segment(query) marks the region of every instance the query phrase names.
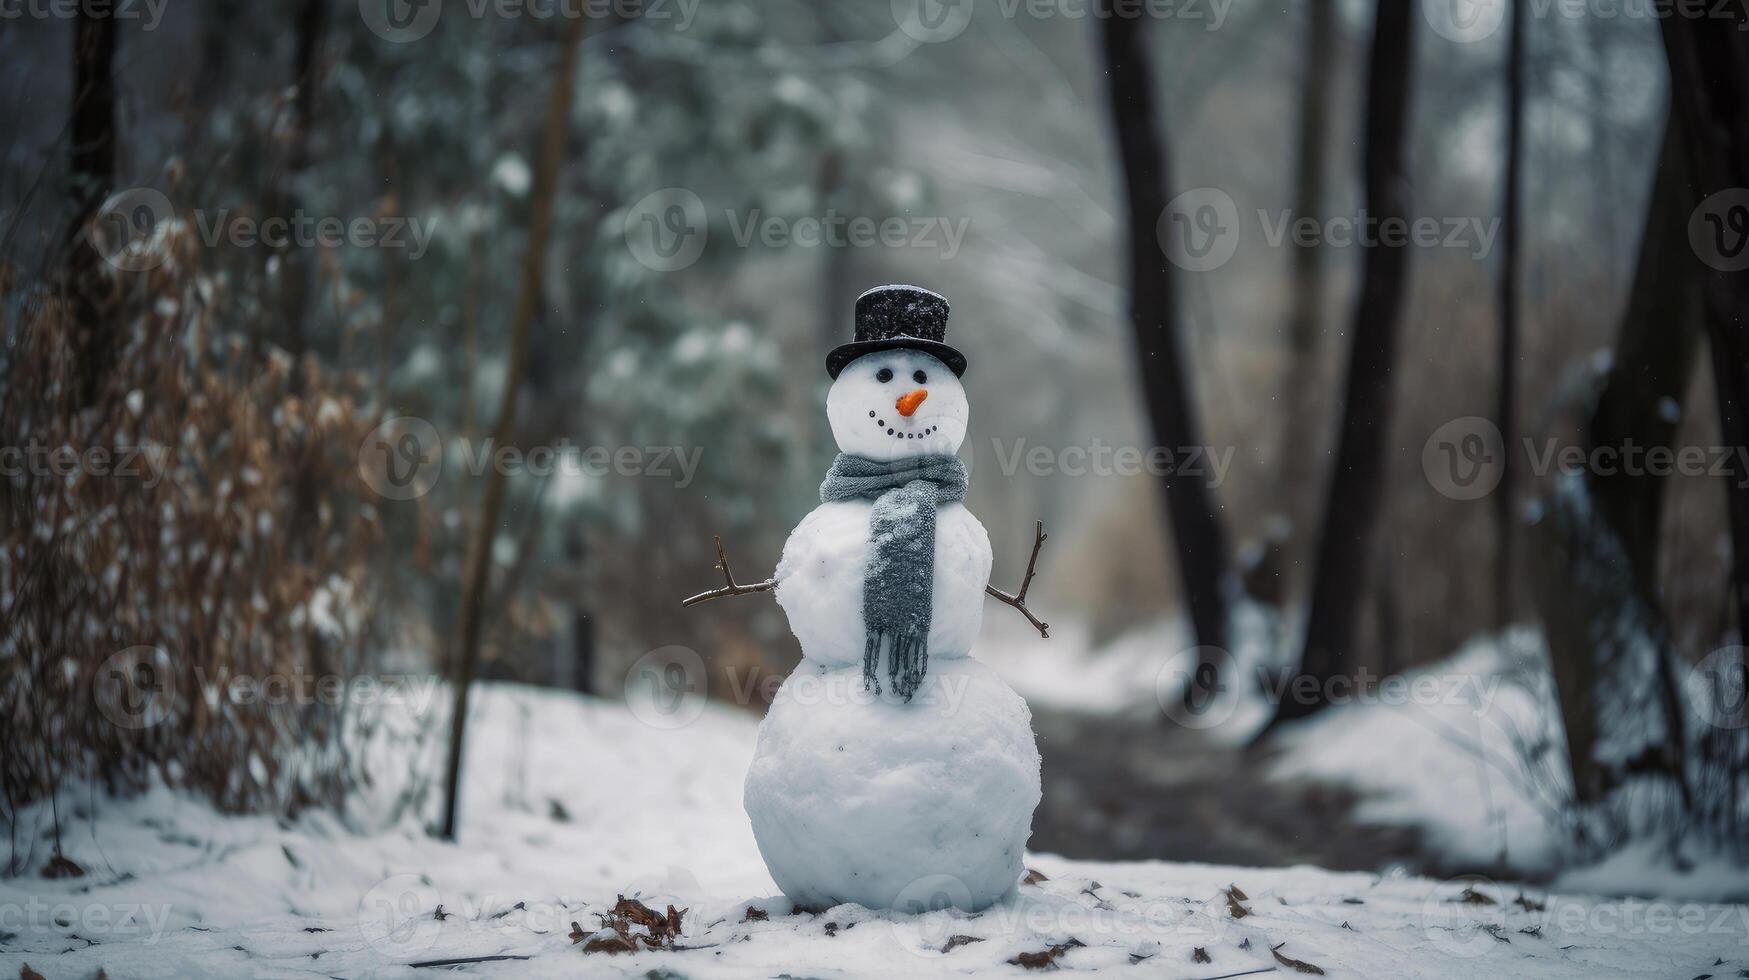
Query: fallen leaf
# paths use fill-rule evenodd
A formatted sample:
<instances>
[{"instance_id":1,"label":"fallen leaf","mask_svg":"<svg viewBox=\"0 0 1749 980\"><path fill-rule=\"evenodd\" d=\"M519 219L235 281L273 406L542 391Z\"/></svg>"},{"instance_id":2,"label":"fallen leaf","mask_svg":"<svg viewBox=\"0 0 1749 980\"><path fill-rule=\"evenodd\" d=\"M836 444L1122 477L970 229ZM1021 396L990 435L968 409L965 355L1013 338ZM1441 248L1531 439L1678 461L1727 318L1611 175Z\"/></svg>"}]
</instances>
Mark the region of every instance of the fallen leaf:
<instances>
[{"instance_id":1,"label":"fallen leaf","mask_svg":"<svg viewBox=\"0 0 1749 980\"><path fill-rule=\"evenodd\" d=\"M1056 961L1070 949L1086 945L1078 940L1071 938L1065 943L1053 945L1044 950L1031 953L1021 953L1006 961L1009 965L1016 965L1028 969L1047 969L1056 965Z\"/></svg>"},{"instance_id":2,"label":"fallen leaf","mask_svg":"<svg viewBox=\"0 0 1749 980\"><path fill-rule=\"evenodd\" d=\"M1035 885L1041 882L1049 880L1047 876L1035 870L1029 869L1021 881L1025 884Z\"/></svg>"},{"instance_id":3,"label":"fallen leaf","mask_svg":"<svg viewBox=\"0 0 1749 980\"><path fill-rule=\"evenodd\" d=\"M1279 950L1286 943L1281 943L1271 949L1272 954L1279 963L1301 973L1319 975L1324 975L1325 971L1321 968L1309 963L1283 955Z\"/></svg>"},{"instance_id":4,"label":"fallen leaf","mask_svg":"<svg viewBox=\"0 0 1749 980\"><path fill-rule=\"evenodd\" d=\"M579 923L573 920L571 923L571 930L569 937L573 945L581 941L586 938L588 934L583 931Z\"/></svg>"},{"instance_id":5,"label":"fallen leaf","mask_svg":"<svg viewBox=\"0 0 1749 980\"><path fill-rule=\"evenodd\" d=\"M443 905L439 904L434 911L433 918L439 921L444 921L452 915L445 911Z\"/></svg>"},{"instance_id":6,"label":"fallen leaf","mask_svg":"<svg viewBox=\"0 0 1749 980\"><path fill-rule=\"evenodd\" d=\"M1240 899L1246 898L1243 892L1233 888L1223 892L1227 900L1229 912L1232 918L1237 919L1242 918L1250 914L1251 910L1240 904Z\"/></svg>"},{"instance_id":7,"label":"fallen leaf","mask_svg":"<svg viewBox=\"0 0 1749 980\"><path fill-rule=\"evenodd\" d=\"M1466 887L1462 893L1451 901L1464 904L1495 905L1499 903L1485 894L1477 891L1472 887Z\"/></svg>"},{"instance_id":8,"label":"fallen leaf","mask_svg":"<svg viewBox=\"0 0 1749 980\"><path fill-rule=\"evenodd\" d=\"M1194 947L1192 958L1194 963L1205 964L1212 963L1212 959L1207 951L1205 947Z\"/></svg>"},{"instance_id":9,"label":"fallen leaf","mask_svg":"<svg viewBox=\"0 0 1749 980\"><path fill-rule=\"evenodd\" d=\"M1250 897L1235 884L1230 884L1228 891L1234 898L1243 901L1248 900Z\"/></svg>"},{"instance_id":10,"label":"fallen leaf","mask_svg":"<svg viewBox=\"0 0 1749 980\"><path fill-rule=\"evenodd\" d=\"M1238 947L1240 950L1250 950L1252 947L1251 939L1248 937L1242 940Z\"/></svg>"},{"instance_id":11,"label":"fallen leaf","mask_svg":"<svg viewBox=\"0 0 1749 980\"><path fill-rule=\"evenodd\" d=\"M33 970L28 964L24 964L21 969L20 976L20 980L45 980L43 975Z\"/></svg>"},{"instance_id":12,"label":"fallen leaf","mask_svg":"<svg viewBox=\"0 0 1749 980\"><path fill-rule=\"evenodd\" d=\"M950 952L958 947L985 941L982 937L978 937L961 934L957 934L949 937L940 952L944 954Z\"/></svg>"},{"instance_id":13,"label":"fallen leaf","mask_svg":"<svg viewBox=\"0 0 1749 980\"><path fill-rule=\"evenodd\" d=\"M85 871L79 865L62 855L58 853L53 855L45 866L41 874L43 878L54 879L84 877Z\"/></svg>"},{"instance_id":14,"label":"fallen leaf","mask_svg":"<svg viewBox=\"0 0 1749 980\"><path fill-rule=\"evenodd\" d=\"M741 923L760 921L768 921L770 915L765 910L750 906L746 910Z\"/></svg>"},{"instance_id":15,"label":"fallen leaf","mask_svg":"<svg viewBox=\"0 0 1749 980\"><path fill-rule=\"evenodd\" d=\"M838 931L839 927L838 923L829 921L825 924L824 928L825 932L828 937L835 937Z\"/></svg>"},{"instance_id":16,"label":"fallen leaf","mask_svg":"<svg viewBox=\"0 0 1749 980\"><path fill-rule=\"evenodd\" d=\"M630 952L636 952L636 944L619 935L615 934L589 940L583 947L584 953L606 953L611 955Z\"/></svg>"},{"instance_id":17,"label":"fallen leaf","mask_svg":"<svg viewBox=\"0 0 1749 980\"><path fill-rule=\"evenodd\" d=\"M1520 892L1514 902L1524 911L1529 912L1546 910L1546 905L1528 898L1524 893Z\"/></svg>"}]
</instances>

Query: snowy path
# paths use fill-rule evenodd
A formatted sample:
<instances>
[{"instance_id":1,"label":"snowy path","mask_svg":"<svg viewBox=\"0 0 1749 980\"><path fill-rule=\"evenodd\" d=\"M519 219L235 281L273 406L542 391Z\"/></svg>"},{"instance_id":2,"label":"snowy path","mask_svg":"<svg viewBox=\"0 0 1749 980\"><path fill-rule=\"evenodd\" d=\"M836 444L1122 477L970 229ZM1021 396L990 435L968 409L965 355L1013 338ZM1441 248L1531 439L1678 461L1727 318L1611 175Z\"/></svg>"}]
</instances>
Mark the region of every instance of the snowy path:
<instances>
[{"instance_id":1,"label":"snowy path","mask_svg":"<svg viewBox=\"0 0 1749 980\"><path fill-rule=\"evenodd\" d=\"M25 963L48 978L256 976L431 976L419 963L489 957L464 969L495 976L643 975L713 977L1026 975L1028 962L1079 970L1120 970L1169 977L1214 977L1256 970L1301 975L1272 951L1338 976L1736 977L1749 967L1749 907L1568 898L1491 883L1439 882L1401 875L1156 863L1088 863L1035 854L1027 863L1047 878L1023 887L1017 900L975 916L946 912L904 917L845 906L818 915L792 914L765 874L738 802L755 723L743 713L712 707L693 724L669 732L647 728L621 705L514 687L492 686L480 700L460 844L448 846L409 829L360 838L317 816L286 827L266 818L228 818L167 791L101 807L96 829L80 822L67 840L67 853L88 872L84 878L0 880L0 976L17 976ZM620 894L639 898L661 915L670 904L685 910L674 948L620 955L583 951ZM46 813L36 812L20 837L46 828ZM582 925L584 943L572 944L572 922Z\"/></svg>"}]
</instances>

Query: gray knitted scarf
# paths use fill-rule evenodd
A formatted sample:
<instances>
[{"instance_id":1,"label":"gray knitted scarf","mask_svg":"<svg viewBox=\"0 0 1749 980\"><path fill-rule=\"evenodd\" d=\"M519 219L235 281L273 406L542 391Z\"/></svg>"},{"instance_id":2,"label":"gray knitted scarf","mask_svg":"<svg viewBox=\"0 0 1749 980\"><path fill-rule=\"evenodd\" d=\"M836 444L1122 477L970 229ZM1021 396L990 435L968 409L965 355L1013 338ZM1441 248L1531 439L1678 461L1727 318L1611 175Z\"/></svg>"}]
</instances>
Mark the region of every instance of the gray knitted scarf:
<instances>
[{"instance_id":1,"label":"gray knitted scarf","mask_svg":"<svg viewBox=\"0 0 1749 980\"><path fill-rule=\"evenodd\" d=\"M866 569L863 604L866 633L863 667L864 684L879 693L878 666L883 645L889 652L887 674L892 691L908 703L927 671L927 641L931 623L937 506L965 498L968 473L957 456L913 457L887 463L839 453L820 488L822 503L864 499L874 500L870 521L871 552Z\"/></svg>"}]
</instances>

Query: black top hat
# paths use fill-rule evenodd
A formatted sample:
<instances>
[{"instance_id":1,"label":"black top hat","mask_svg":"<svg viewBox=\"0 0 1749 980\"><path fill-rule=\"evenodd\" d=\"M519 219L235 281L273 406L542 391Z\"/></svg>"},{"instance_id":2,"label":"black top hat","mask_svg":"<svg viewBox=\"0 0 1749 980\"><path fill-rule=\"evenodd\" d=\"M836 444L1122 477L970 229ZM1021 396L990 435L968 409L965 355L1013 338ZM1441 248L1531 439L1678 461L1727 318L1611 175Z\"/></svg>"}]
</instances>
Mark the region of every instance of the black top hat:
<instances>
[{"instance_id":1,"label":"black top hat","mask_svg":"<svg viewBox=\"0 0 1749 980\"><path fill-rule=\"evenodd\" d=\"M846 365L865 354L894 349L915 349L940 358L957 376L963 376L967 366L965 356L944 341L949 311L947 300L937 293L911 285L885 285L868 290L856 299L854 341L836 348L829 353L826 363L829 376L835 380Z\"/></svg>"}]
</instances>

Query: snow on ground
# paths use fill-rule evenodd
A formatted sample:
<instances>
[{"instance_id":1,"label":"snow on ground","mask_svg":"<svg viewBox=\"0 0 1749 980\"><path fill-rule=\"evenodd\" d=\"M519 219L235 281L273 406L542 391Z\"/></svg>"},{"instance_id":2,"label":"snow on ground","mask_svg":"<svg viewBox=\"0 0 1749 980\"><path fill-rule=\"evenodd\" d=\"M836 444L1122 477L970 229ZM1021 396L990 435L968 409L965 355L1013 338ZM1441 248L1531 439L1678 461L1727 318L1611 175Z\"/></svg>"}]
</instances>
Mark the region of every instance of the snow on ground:
<instances>
[{"instance_id":1,"label":"snow on ground","mask_svg":"<svg viewBox=\"0 0 1749 980\"><path fill-rule=\"evenodd\" d=\"M1053 622L1048 640L1013 617L988 617L975 653L1031 704L1060 710L1157 719L1163 710L1176 712L1185 682L1195 683L1195 670L1203 658L1183 620L1167 616L1125 632L1105 646L1093 648L1087 623L1069 618ZM1262 605L1246 601L1235 608L1233 650L1211 656L1223 679L1240 682L1238 687L1222 687L1206 715L1182 718L1225 744L1240 744L1250 739L1271 716L1263 692L1255 681L1261 668L1280 669L1283 652L1278 617Z\"/></svg>"},{"instance_id":2,"label":"snow on ground","mask_svg":"<svg viewBox=\"0 0 1749 980\"><path fill-rule=\"evenodd\" d=\"M226 817L168 790L99 805L97 822L70 822L64 849L88 874L79 878L0 880L0 975L18 975L25 964L49 978L277 976L429 976L417 963L486 957L463 968L486 976L1024 976L1027 962L1080 970L1132 970L1158 977L1213 977L1266 969L1295 973L1279 956L1317 966L1332 976L1528 975L1558 977L1732 976L1749 967L1749 907L1571 898L1480 881L1437 882L1405 876L1156 863L1088 863L1030 854L1026 865L1046 876L986 913L897 914L844 905L819 914L793 914L762 867L739 799L756 723L743 712L711 705L667 715L522 686L487 685L477 703L459 844L434 841L411 826L360 836L319 815L287 824L263 817ZM672 948L618 955L585 951L619 895L640 898L666 923L668 904L684 911ZM48 816L38 807L19 834L44 834Z\"/></svg>"},{"instance_id":3,"label":"snow on ground","mask_svg":"<svg viewBox=\"0 0 1749 980\"><path fill-rule=\"evenodd\" d=\"M1289 746L1271 773L1278 779L1316 778L1353 785L1369 793L1354 816L1365 822L1421 826L1431 847L1455 864L1482 867L1508 866L1530 875L1547 875L1562 857L1551 806L1563 788L1556 773L1537 779L1524 772L1514 745L1547 738L1563 753L1559 724L1551 713L1550 692L1518 674L1499 644L1484 638L1471 643L1450 658L1408 671L1392 686L1381 685L1376 695L1337 705L1281 731L1281 743ZM1509 647L1537 657L1540 640L1532 631L1514 631Z\"/></svg>"}]
</instances>

